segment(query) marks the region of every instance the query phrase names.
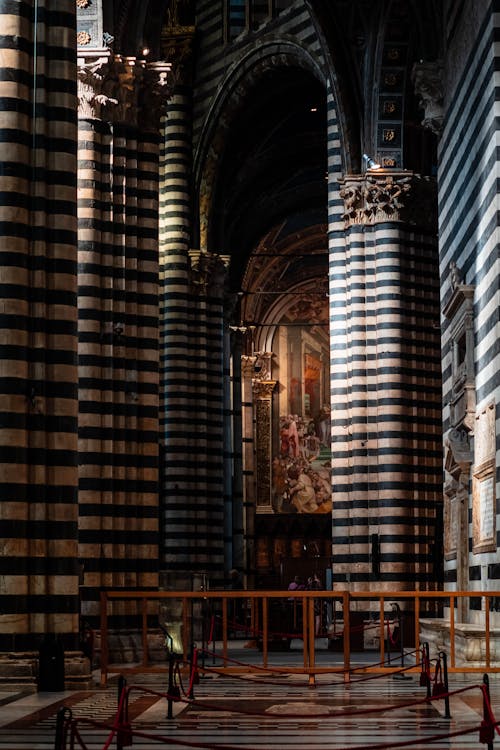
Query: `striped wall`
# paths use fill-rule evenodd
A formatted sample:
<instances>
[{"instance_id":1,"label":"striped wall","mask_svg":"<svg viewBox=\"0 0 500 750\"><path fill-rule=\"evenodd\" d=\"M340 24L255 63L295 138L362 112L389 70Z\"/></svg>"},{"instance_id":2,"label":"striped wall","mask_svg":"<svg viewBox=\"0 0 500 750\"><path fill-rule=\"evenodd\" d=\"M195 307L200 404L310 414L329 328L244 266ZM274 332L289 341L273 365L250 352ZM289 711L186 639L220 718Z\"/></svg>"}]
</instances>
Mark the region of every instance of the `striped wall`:
<instances>
[{"instance_id":1,"label":"striped wall","mask_svg":"<svg viewBox=\"0 0 500 750\"><path fill-rule=\"evenodd\" d=\"M158 586L158 281L158 134L137 122L137 110L122 106L120 100L116 106L97 107L94 118L85 110L79 122L78 181L79 235L78 270L79 338L79 556L83 567L82 612L91 625L98 625L100 587L148 589ZM103 74L112 76L114 67L129 78L130 87L138 89L134 65L117 58L103 65ZM122 606L123 614L132 613L133 605ZM114 609L118 623L119 604ZM133 625L128 616L125 624Z\"/></svg>"},{"instance_id":2,"label":"striped wall","mask_svg":"<svg viewBox=\"0 0 500 750\"><path fill-rule=\"evenodd\" d=\"M500 2L495 1L480 6L484 17L473 19L467 12L460 16L450 7L447 30L450 61L456 58L464 37L469 40L470 54L453 79L454 69L448 70L448 77L455 82L448 95L448 110L439 150L440 265L443 303L448 301L452 292L451 263L456 264L461 282L474 288L474 303L473 307L475 392L477 415L491 402L496 406L495 434L496 438L496 498L499 498L498 467L500 462L499 449L499 408L500 382L499 321L498 186L500 171L498 148L500 81ZM473 498L469 495L468 541L469 547L467 576L471 587L497 589L500 585L500 569L498 565L498 536L500 520L496 503L496 550L480 553L473 552ZM452 396L452 352L451 321L442 316L443 340L444 400L448 405ZM451 559L446 562L445 576L447 586L454 589L457 579L456 560ZM479 436L469 442L473 450L473 471L478 449ZM445 432L450 428L450 410L446 405L444 415Z\"/></svg>"},{"instance_id":3,"label":"striped wall","mask_svg":"<svg viewBox=\"0 0 500 750\"><path fill-rule=\"evenodd\" d=\"M0 318L0 396L2 404L0 491L2 530L0 565L2 604L0 618L0 650L37 649L43 633L57 633L67 649L78 644L77 496L77 320L76 297L76 107L75 4L69 0L39 0L35 14L33 2L1 0L0 5L0 65L1 137L0 200L2 241L0 249L2 307Z\"/></svg>"}]
</instances>

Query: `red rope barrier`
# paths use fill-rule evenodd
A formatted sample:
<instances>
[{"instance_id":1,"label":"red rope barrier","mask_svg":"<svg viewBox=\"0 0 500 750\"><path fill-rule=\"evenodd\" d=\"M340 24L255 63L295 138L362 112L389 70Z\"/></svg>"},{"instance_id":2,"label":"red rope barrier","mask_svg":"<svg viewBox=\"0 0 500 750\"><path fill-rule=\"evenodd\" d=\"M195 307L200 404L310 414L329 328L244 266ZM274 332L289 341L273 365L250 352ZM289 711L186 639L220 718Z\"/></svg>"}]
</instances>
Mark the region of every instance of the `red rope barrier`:
<instances>
[{"instance_id":1,"label":"red rope barrier","mask_svg":"<svg viewBox=\"0 0 500 750\"><path fill-rule=\"evenodd\" d=\"M215 616L212 615L211 620L210 630L208 640L208 644L210 644L213 642L213 638L215 625Z\"/></svg>"},{"instance_id":2,"label":"red rope barrier","mask_svg":"<svg viewBox=\"0 0 500 750\"><path fill-rule=\"evenodd\" d=\"M344 717L352 717L369 714L380 713L427 704L442 698L444 696L437 696L435 697L418 699L402 703L395 704L382 708L372 708L358 709L351 711L342 711L337 713L327 712L309 713L303 718L327 718L338 719ZM188 705L202 710L219 711L228 710L219 704L212 704L206 701L192 700L188 700L181 698L176 699ZM253 711L249 709L236 709L231 706L231 712L234 713L259 717L263 719L271 719L275 721L276 717L259 711ZM455 696L477 688L483 689L481 685L476 684L463 687L449 692L445 695ZM168 697L168 694L139 686L135 686L136 690L148 693L163 698ZM284 718L297 719L297 712L292 713L279 713L280 718Z\"/></svg>"},{"instance_id":3,"label":"red rope barrier","mask_svg":"<svg viewBox=\"0 0 500 750\"><path fill-rule=\"evenodd\" d=\"M198 668L197 670L198 650L196 647L193 652L193 658L191 668L190 676L190 680L188 688L188 697L192 696L193 692L193 685L199 681Z\"/></svg>"},{"instance_id":4,"label":"red rope barrier","mask_svg":"<svg viewBox=\"0 0 500 750\"><path fill-rule=\"evenodd\" d=\"M233 631L239 631L256 638L263 636L263 630L255 627L245 625L231 619L227 619L227 626ZM303 635L302 629L290 632L286 631L268 631L268 637L272 638L274 637L286 639L302 639ZM372 623L350 626L350 633L356 633L380 627L379 623ZM390 624L395 622L392 620L383 620L387 626L388 638L393 646L399 642L399 636L395 637L390 633ZM324 637L331 639L336 638L340 638L344 636L344 629L327 632ZM219 622L223 622L221 615L212 615L212 622L208 644L212 643L214 628L213 624L216 618ZM399 628L395 625L393 632L399 633Z\"/></svg>"},{"instance_id":5,"label":"red rope barrier","mask_svg":"<svg viewBox=\"0 0 500 750\"><path fill-rule=\"evenodd\" d=\"M483 696L483 701L485 717L482 723L481 728L486 727L491 728L491 739L485 740L479 740L484 743L493 741L494 729L500 736L499 722L497 722L492 709L488 689L486 685L482 683L481 688Z\"/></svg>"},{"instance_id":6,"label":"red rope barrier","mask_svg":"<svg viewBox=\"0 0 500 750\"><path fill-rule=\"evenodd\" d=\"M222 654L216 654L205 649L197 649L201 652L210 655L235 665L245 667L254 670L273 674L290 674L290 669L287 667L267 667L238 660ZM349 668L333 668L330 670L322 670L322 674L355 674L360 671L376 667L383 666L387 663L384 661L376 663L372 663ZM218 669L214 667L205 667L201 669L207 673L213 673L222 675L226 674L222 669ZM407 671L414 668L414 664L409 666L391 670L391 674ZM385 673L375 675L371 675L367 678L361 678L353 682L361 682L367 679L377 679L381 677L386 677ZM410 657L415 655L418 652L415 650L404 654ZM271 684L277 684L274 680ZM230 676L235 677L232 673Z\"/></svg>"},{"instance_id":7,"label":"red rope barrier","mask_svg":"<svg viewBox=\"0 0 500 750\"><path fill-rule=\"evenodd\" d=\"M75 739L77 739L79 743L80 748L83 750L88 750L87 746L83 741L76 726L77 719L71 720L70 735L70 750L75 750Z\"/></svg>"},{"instance_id":8,"label":"red rope barrier","mask_svg":"<svg viewBox=\"0 0 500 750\"><path fill-rule=\"evenodd\" d=\"M161 698L168 697L168 694L140 686L132 686L122 691L116 715L112 725L84 718L71 720L71 741L70 750L76 750L75 741L78 741L81 750L88 750L77 728L77 721L93 727L109 730L110 734L102 750L107 750L114 735L123 728L123 723L128 721L128 702L131 689L141 692L156 695ZM426 737L425 742L428 743L439 740L466 735L474 731L480 731L480 737L484 736L485 726L489 732L493 726L500 735L499 725L494 716L486 686L482 685L470 685L450 692L446 695L457 695L479 687L483 695L486 719L479 725L451 733ZM343 718L398 710L432 702L432 697L379 708L369 708L346 712L332 713L319 712L303 715L301 719L322 719L327 718L337 720ZM231 745L186 741L170 737L152 734L134 729L128 724L127 731L126 744L131 746L133 737L148 739L167 744L176 744L188 747L213 748L213 750L242 750ZM370 750L388 750L395 748L411 747L422 742L422 737L411 740L370 745ZM274 723L277 717L269 714L231 707L232 713L256 716L261 720L266 719ZM195 701L181 701L202 710L219 711L227 710L224 706ZM278 718L289 718L297 720L298 713L291 714L281 713ZM351 746L338 750L366 750L366 746Z\"/></svg>"},{"instance_id":9,"label":"red rope barrier","mask_svg":"<svg viewBox=\"0 0 500 750\"><path fill-rule=\"evenodd\" d=\"M117 745L119 738L123 740L121 745L130 744L129 740L131 735L131 727L128 721L128 700L129 688L125 685L122 690L120 696L117 710L113 724L112 730L102 750L108 750L116 734L117 738Z\"/></svg>"},{"instance_id":10,"label":"red rope barrier","mask_svg":"<svg viewBox=\"0 0 500 750\"><path fill-rule=\"evenodd\" d=\"M223 744L196 742L181 739L163 735L155 735L151 733L140 730L133 730L134 737L150 740L168 745L178 745L191 748L203 748L207 750L241 750L241 744L237 746L228 744ZM422 743L422 738L414 738L416 739L401 742L389 743L381 743L369 746L369 750L392 750L398 748L409 747ZM425 742L429 743L437 741L460 736L464 736L480 729L479 725L450 733L438 735L433 735L425 738ZM101 725L88 719L73 720L74 725L77 721L88 724L96 728L102 728L109 729L109 725ZM351 745L337 748L337 750L367 750L366 744L353 746ZM274 715L267 717L275 723L277 717ZM309 714L300 718L315 718ZM81 743L82 750L87 750L85 745ZM73 744L69 750L74 750ZM293 718L298 718L296 713Z\"/></svg>"}]
</instances>

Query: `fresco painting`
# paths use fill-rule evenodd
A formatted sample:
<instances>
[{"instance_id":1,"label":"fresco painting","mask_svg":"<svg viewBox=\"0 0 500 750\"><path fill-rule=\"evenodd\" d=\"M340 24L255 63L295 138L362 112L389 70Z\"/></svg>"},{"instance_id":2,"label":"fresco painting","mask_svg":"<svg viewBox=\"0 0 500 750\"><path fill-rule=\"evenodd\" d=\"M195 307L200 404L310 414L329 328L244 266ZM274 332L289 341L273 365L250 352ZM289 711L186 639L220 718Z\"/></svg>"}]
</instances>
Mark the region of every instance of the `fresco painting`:
<instances>
[{"instance_id":1,"label":"fresco painting","mask_svg":"<svg viewBox=\"0 0 500 750\"><path fill-rule=\"evenodd\" d=\"M274 511L278 513L330 513L332 509L331 476L330 421L329 408L325 404L314 419L295 414L283 415L279 417L279 453L273 457L272 472L272 503Z\"/></svg>"}]
</instances>

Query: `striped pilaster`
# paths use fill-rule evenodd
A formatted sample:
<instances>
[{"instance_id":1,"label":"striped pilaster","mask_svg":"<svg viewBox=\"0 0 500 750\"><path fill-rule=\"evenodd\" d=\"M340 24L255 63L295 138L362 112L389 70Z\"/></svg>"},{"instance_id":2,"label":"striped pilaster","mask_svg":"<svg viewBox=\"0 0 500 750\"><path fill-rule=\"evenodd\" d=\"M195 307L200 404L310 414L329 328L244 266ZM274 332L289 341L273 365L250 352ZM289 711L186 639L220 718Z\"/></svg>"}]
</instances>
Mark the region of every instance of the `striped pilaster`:
<instances>
[{"instance_id":1,"label":"striped pilaster","mask_svg":"<svg viewBox=\"0 0 500 750\"><path fill-rule=\"evenodd\" d=\"M68 0L36 2L15 2L0 1L1 47L0 96L2 101L0 150L2 166L0 201L2 242L0 252L2 295L0 396L2 403L2 425L0 431L0 514L2 519L0 649L16 651L39 648L42 633L57 633L67 649L78 646L77 493L76 252L76 166L75 5Z\"/></svg>"},{"instance_id":2,"label":"striped pilaster","mask_svg":"<svg viewBox=\"0 0 500 750\"><path fill-rule=\"evenodd\" d=\"M158 203L158 135L134 121L135 110L119 100L115 111L112 103L94 99L100 88L85 92L99 117L80 119L79 186L80 209L79 280L80 333L79 346L80 382L80 412L79 431L81 456L80 487L80 557L84 564L83 610L88 619L98 618L99 587L152 588L157 586L158 552L158 342L157 338L158 290L157 237ZM141 85L136 66L120 58L109 61L104 58L96 80L99 86L116 69L127 78L133 91ZM134 615L134 603L114 607L114 614ZM91 79L83 69L80 76L87 87ZM124 114L132 117L124 123Z\"/></svg>"},{"instance_id":3,"label":"striped pilaster","mask_svg":"<svg viewBox=\"0 0 500 750\"><path fill-rule=\"evenodd\" d=\"M384 216L372 189L379 179L345 180L343 193L348 227L346 249L331 265L345 280L332 302L337 321L332 327L333 341L343 345L333 355L332 400L334 404L334 448L333 561L334 581L341 586L348 580L357 590L409 588L416 582L423 588L432 588L437 580L433 562L436 508L441 496L441 462L440 415L441 407L440 350L437 302L436 244L431 231L409 229L403 211L396 221ZM384 200L393 189L398 199L389 213L399 213L400 188L417 191L422 185L394 186L391 177ZM339 313L346 322L345 332L338 326Z\"/></svg>"}]
</instances>

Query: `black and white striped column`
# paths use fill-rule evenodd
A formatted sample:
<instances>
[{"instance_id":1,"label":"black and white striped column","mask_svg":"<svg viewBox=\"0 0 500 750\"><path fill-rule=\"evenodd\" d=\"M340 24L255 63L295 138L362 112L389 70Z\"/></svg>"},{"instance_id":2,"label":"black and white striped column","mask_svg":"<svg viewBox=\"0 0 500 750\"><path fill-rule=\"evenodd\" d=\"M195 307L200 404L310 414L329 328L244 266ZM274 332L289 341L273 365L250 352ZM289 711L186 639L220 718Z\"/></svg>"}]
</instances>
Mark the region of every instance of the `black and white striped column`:
<instances>
[{"instance_id":1,"label":"black and white striped column","mask_svg":"<svg viewBox=\"0 0 500 750\"><path fill-rule=\"evenodd\" d=\"M98 63L89 61L79 75L85 84L94 83L86 93L100 118L92 117L81 107L79 167L80 228L79 299L80 323L79 357L80 373L80 411L79 428L81 463L80 484L80 556L84 564L83 611L91 623L98 617L99 587L156 588L158 580L158 258L158 122L146 116L154 103L142 94L144 84L155 87L152 78L159 70L147 70L144 62L116 56ZM121 624L120 613L127 616L123 623L131 627L134 604L114 607L114 623ZM118 77L128 85L116 88Z\"/></svg>"},{"instance_id":2,"label":"black and white striped column","mask_svg":"<svg viewBox=\"0 0 500 750\"><path fill-rule=\"evenodd\" d=\"M342 298L338 295L336 312L342 308L345 322L345 359L334 363L331 399L335 400L342 388L344 406L335 413L337 435L334 457L333 558L334 581L341 586L348 582L357 590L384 589L432 588L436 583L433 557L437 506L441 499L441 392L438 305L437 251L434 231L426 225L432 214L423 218L414 213L409 225L412 197L420 204L433 184L404 174L345 177L342 193L345 202L346 246L341 272L345 274L345 288Z\"/></svg>"},{"instance_id":3,"label":"black and white striped column","mask_svg":"<svg viewBox=\"0 0 500 750\"><path fill-rule=\"evenodd\" d=\"M10 2L0 1L1 49L0 93L3 108L0 119L2 247L0 255L2 293L0 390L3 416L0 432L0 482L2 611L0 615L0 650L14 652L38 649L44 634L56 634L66 649L78 648L77 483L77 414L76 201L76 79L75 4L67 0L56 3L47 0ZM6 666L8 678L13 676L12 662ZM22 670L16 674L21 679L31 677Z\"/></svg>"}]
</instances>

